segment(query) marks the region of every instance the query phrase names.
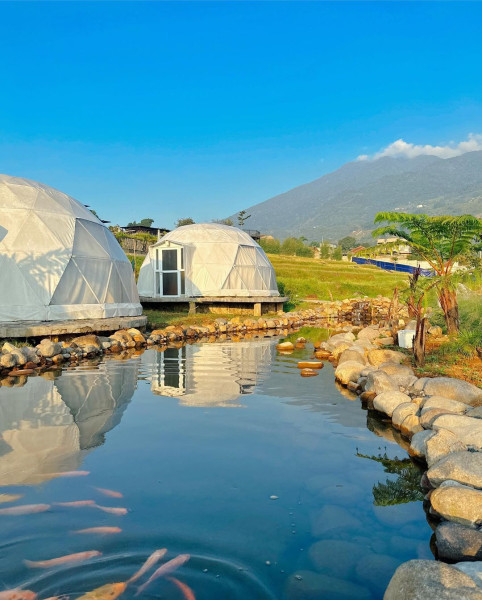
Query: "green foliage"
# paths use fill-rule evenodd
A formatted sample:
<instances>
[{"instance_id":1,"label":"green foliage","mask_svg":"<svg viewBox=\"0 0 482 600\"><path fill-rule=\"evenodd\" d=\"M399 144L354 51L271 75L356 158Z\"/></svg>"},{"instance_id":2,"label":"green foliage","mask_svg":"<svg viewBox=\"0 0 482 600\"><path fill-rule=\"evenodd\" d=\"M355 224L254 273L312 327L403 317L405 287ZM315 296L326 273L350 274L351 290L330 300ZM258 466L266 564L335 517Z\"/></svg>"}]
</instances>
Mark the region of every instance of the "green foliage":
<instances>
[{"instance_id":1,"label":"green foliage","mask_svg":"<svg viewBox=\"0 0 482 600\"><path fill-rule=\"evenodd\" d=\"M217 219L219 220L213 219L212 222L214 223L223 224L229 226L234 226L234 222L230 219L228 218L226 219Z\"/></svg>"},{"instance_id":2,"label":"green foliage","mask_svg":"<svg viewBox=\"0 0 482 600\"><path fill-rule=\"evenodd\" d=\"M183 226L194 224L195 224L195 221L191 218L180 218L176 221L175 226L177 228Z\"/></svg>"},{"instance_id":3,"label":"green foliage","mask_svg":"<svg viewBox=\"0 0 482 600\"><path fill-rule=\"evenodd\" d=\"M338 241L338 245L341 246L343 252L347 252L353 248L357 246L357 242L355 238L351 236L345 236L345 237Z\"/></svg>"},{"instance_id":4,"label":"green foliage","mask_svg":"<svg viewBox=\"0 0 482 600\"><path fill-rule=\"evenodd\" d=\"M323 242L320 248L320 258L325 259L329 259L331 255L332 250L330 246L327 242Z\"/></svg>"},{"instance_id":5,"label":"green foliage","mask_svg":"<svg viewBox=\"0 0 482 600\"><path fill-rule=\"evenodd\" d=\"M394 505L423 500L423 494L420 488L420 483L421 471L414 465L410 459L389 458L386 453L375 456L365 455L357 452L357 456L378 462L384 466L384 472L397 475L397 480L387 479L384 483L380 482L373 486L372 490L375 506L385 506Z\"/></svg>"},{"instance_id":6,"label":"green foliage","mask_svg":"<svg viewBox=\"0 0 482 600\"><path fill-rule=\"evenodd\" d=\"M134 221L127 224L127 227L134 226L136 226L151 227L154 221L154 219L150 218L145 218L138 222Z\"/></svg>"},{"instance_id":7,"label":"green foliage","mask_svg":"<svg viewBox=\"0 0 482 600\"><path fill-rule=\"evenodd\" d=\"M313 257L313 249L305 245L303 240L307 238L297 238L291 237L286 239L285 239L281 245L280 252L282 254L293 256L309 257Z\"/></svg>"},{"instance_id":8,"label":"green foliage","mask_svg":"<svg viewBox=\"0 0 482 600\"><path fill-rule=\"evenodd\" d=\"M333 250L332 257L335 260L341 261L343 256L342 246L338 246Z\"/></svg>"},{"instance_id":9,"label":"green foliage","mask_svg":"<svg viewBox=\"0 0 482 600\"><path fill-rule=\"evenodd\" d=\"M239 228L240 227L243 227L245 223L245 221L249 219L251 216L252 215L248 215L246 210L243 210L238 213L238 218L237 216Z\"/></svg>"},{"instance_id":10,"label":"green foliage","mask_svg":"<svg viewBox=\"0 0 482 600\"><path fill-rule=\"evenodd\" d=\"M259 243L265 252L271 254L280 254L281 248L281 244L279 239L269 238L262 238Z\"/></svg>"}]
</instances>

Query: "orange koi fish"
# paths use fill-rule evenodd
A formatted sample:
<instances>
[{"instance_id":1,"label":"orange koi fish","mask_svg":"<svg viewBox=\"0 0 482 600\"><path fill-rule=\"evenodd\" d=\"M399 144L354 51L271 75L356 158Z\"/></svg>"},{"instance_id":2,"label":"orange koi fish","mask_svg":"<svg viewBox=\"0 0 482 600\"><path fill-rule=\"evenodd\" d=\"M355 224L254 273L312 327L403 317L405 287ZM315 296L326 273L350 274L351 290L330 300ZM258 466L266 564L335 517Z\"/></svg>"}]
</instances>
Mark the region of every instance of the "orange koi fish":
<instances>
[{"instance_id":1,"label":"orange koi fish","mask_svg":"<svg viewBox=\"0 0 482 600\"><path fill-rule=\"evenodd\" d=\"M76 600L115 600L125 591L127 584L124 582L120 582L116 583L106 584L87 593L83 595Z\"/></svg>"},{"instance_id":2,"label":"orange koi fish","mask_svg":"<svg viewBox=\"0 0 482 600\"><path fill-rule=\"evenodd\" d=\"M57 477L71 477L86 476L90 474L90 472L88 471L74 470L76 471L69 471L56 473L52 473L51 475Z\"/></svg>"},{"instance_id":3,"label":"orange koi fish","mask_svg":"<svg viewBox=\"0 0 482 600\"><path fill-rule=\"evenodd\" d=\"M167 550L166 548L162 548L152 553L143 565L127 582L127 584L133 583L138 579L145 573L153 566L166 554Z\"/></svg>"},{"instance_id":4,"label":"orange koi fish","mask_svg":"<svg viewBox=\"0 0 482 600\"><path fill-rule=\"evenodd\" d=\"M0 592L0 600L36 600L38 595L34 592L29 590L22 590L17 588L15 589L6 590Z\"/></svg>"},{"instance_id":5,"label":"orange koi fish","mask_svg":"<svg viewBox=\"0 0 482 600\"><path fill-rule=\"evenodd\" d=\"M63 556L47 560L41 561L36 561L24 560L24 564L30 568L46 568L55 567L66 563L83 561L95 557L103 555L98 551L83 551L85 552L76 553Z\"/></svg>"},{"instance_id":6,"label":"orange koi fish","mask_svg":"<svg viewBox=\"0 0 482 600\"><path fill-rule=\"evenodd\" d=\"M92 506L110 514L118 515L118 516L127 514L127 509L122 507L111 507L101 506L94 503Z\"/></svg>"},{"instance_id":7,"label":"orange koi fish","mask_svg":"<svg viewBox=\"0 0 482 600\"><path fill-rule=\"evenodd\" d=\"M95 505L95 501L93 500L78 500L80 501L61 502L57 502L53 503L54 505L64 507L72 507L76 508L77 507L90 506Z\"/></svg>"},{"instance_id":8,"label":"orange koi fish","mask_svg":"<svg viewBox=\"0 0 482 600\"><path fill-rule=\"evenodd\" d=\"M0 494L0 504L2 503L6 503L13 502L23 497L23 494Z\"/></svg>"},{"instance_id":9,"label":"orange koi fish","mask_svg":"<svg viewBox=\"0 0 482 600\"><path fill-rule=\"evenodd\" d=\"M168 577L166 578L179 588L183 595L185 599L186 600L196 600L193 590L186 584L177 579L173 577Z\"/></svg>"},{"instance_id":10,"label":"orange koi fish","mask_svg":"<svg viewBox=\"0 0 482 600\"><path fill-rule=\"evenodd\" d=\"M121 533L122 529L118 527L98 526L100 527L94 527L78 530L72 531L72 533L77 534L112 534Z\"/></svg>"},{"instance_id":11,"label":"orange koi fish","mask_svg":"<svg viewBox=\"0 0 482 600\"><path fill-rule=\"evenodd\" d=\"M30 505L22 505L0 509L0 515L23 515L35 513L42 512L46 511L50 509L50 504L32 504Z\"/></svg>"},{"instance_id":12,"label":"orange koi fish","mask_svg":"<svg viewBox=\"0 0 482 600\"><path fill-rule=\"evenodd\" d=\"M147 581L146 583L139 587L136 596L143 592L148 585L157 578L168 575L177 569L190 559L190 554L182 554L169 561L160 566Z\"/></svg>"},{"instance_id":13,"label":"orange koi fish","mask_svg":"<svg viewBox=\"0 0 482 600\"><path fill-rule=\"evenodd\" d=\"M123 498L123 494L122 493L117 491L104 488L97 487L93 488L95 489L102 494L108 497L117 498Z\"/></svg>"}]
</instances>

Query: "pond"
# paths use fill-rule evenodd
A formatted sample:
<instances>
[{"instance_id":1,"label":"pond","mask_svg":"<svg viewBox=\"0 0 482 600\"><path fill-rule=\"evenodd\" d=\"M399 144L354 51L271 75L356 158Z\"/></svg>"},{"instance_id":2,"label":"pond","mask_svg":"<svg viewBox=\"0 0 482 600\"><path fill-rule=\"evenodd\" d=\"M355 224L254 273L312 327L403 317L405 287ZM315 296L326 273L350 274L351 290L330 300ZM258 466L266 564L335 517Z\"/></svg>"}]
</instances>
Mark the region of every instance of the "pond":
<instances>
[{"instance_id":1,"label":"pond","mask_svg":"<svg viewBox=\"0 0 482 600\"><path fill-rule=\"evenodd\" d=\"M0 494L22 494L18 501L0 504L0 509L27 504L50 504L47 511L24 515L0 514L0 560L3 590L22 586L38 593L40 599L66 594L75 598L107 583L126 581L155 549L167 548L166 560L185 553L192 557L173 574L192 589L196 599L379 599L398 564L413 558L430 558L431 529L427 523L418 486L421 474L391 437L387 425L368 418L358 399L335 385L332 365L327 362L318 377L301 378L296 362L311 356L310 344L288 356L276 353L276 339L264 338L248 341L204 343L147 351L125 360L107 358L101 362L29 378L23 387L0 387ZM158 578L139 596L177 600L192 597L167 578ZM102 553L83 562L68 562L52 568L30 568L23 560L39 561L90 550ZM118 533L74 533L92 527L109 527ZM130 600L147 576L128 588L121 598ZM95 506L127 508L127 514L111 514ZM96 505L70 506L56 503L91 500ZM123 497L107 496L104 488L119 492Z\"/></svg>"}]
</instances>

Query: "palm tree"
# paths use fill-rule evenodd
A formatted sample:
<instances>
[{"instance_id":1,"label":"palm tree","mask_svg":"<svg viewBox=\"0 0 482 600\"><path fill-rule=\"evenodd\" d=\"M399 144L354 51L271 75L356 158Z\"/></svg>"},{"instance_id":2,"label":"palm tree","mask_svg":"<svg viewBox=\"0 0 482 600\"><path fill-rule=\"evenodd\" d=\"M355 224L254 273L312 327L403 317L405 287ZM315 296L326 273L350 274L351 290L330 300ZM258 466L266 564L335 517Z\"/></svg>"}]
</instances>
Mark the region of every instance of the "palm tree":
<instances>
[{"instance_id":1,"label":"palm tree","mask_svg":"<svg viewBox=\"0 0 482 600\"><path fill-rule=\"evenodd\" d=\"M482 220L470 215L454 216L436 216L418 215L394 212L379 212L375 217L375 223L386 222L391 224L378 228L373 232L373 236L391 235L397 237L412 248L421 259L429 263L435 273L435 277L433 281L444 316L449 334L458 333L460 324L457 298L454 279L454 265L472 246L482 231Z\"/></svg>"}]
</instances>

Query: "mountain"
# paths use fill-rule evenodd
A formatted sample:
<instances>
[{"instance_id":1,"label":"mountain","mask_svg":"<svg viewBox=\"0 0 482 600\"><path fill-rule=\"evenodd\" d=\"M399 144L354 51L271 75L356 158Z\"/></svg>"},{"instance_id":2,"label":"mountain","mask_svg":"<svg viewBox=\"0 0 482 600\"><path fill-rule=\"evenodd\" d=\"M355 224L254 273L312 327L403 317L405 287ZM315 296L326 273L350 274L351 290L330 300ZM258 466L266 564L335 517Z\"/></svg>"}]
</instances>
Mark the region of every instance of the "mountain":
<instances>
[{"instance_id":1,"label":"mountain","mask_svg":"<svg viewBox=\"0 0 482 600\"><path fill-rule=\"evenodd\" d=\"M359 239L369 239L375 214L380 211L397 211L435 215L444 214L470 214L482 217L482 150L443 160L434 156L420 156L413 158L383 157L379 159L347 163L337 170L311 182L297 187L246 209L251 216L246 226L282 239L291 236L304 236L310 240L328 240L335 241L347 235L354 235ZM230 217L236 222L237 214Z\"/></svg>"}]
</instances>

